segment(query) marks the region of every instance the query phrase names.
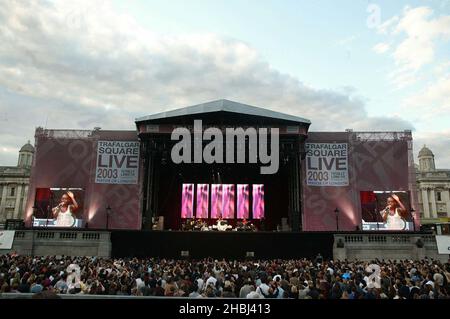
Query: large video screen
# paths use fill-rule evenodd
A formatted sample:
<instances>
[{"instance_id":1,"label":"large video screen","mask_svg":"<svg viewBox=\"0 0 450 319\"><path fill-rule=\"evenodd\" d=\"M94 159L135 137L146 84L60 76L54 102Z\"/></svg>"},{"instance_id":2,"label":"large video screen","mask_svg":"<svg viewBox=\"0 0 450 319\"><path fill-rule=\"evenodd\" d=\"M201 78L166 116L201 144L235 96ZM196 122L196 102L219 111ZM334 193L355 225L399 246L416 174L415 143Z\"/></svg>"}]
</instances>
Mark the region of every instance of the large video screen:
<instances>
[{"instance_id":1,"label":"large video screen","mask_svg":"<svg viewBox=\"0 0 450 319\"><path fill-rule=\"evenodd\" d=\"M208 218L209 204L209 184L197 184L197 192L196 213L196 218Z\"/></svg>"},{"instance_id":2,"label":"large video screen","mask_svg":"<svg viewBox=\"0 0 450 319\"><path fill-rule=\"evenodd\" d=\"M192 218L193 216L194 200L194 184L182 184L182 198L181 217L184 218Z\"/></svg>"},{"instance_id":3,"label":"large video screen","mask_svg":"<svg viewBox=\"0 0 450 319\"><path fill-rule=\"evenodd\" d=\"M223 215L223 195L222 197L223 189L223 185L221 184L212 184L211 187L211 218L215 219L219 218L223 218L222 213Z\"/></svg>"},{"instance_id":4,"label":"large video screen","mask_svg":"<svg viewBox=\"0 0 450 319\"><path fill-rule=\"evenodd\" d=\"M362 224L363 230L368 230L372 231L381 230L408 231L414 230L413 220L410 207L410 197L408 192L400 191L361 191L360 193L362 217Z\"/></svg>"},{"instance_id":5,"label":"large video screen","mask_svg":"<svg viewBox=\"0 0 450 319\"><path fill-rule=\"evenodd\" d=\"M84 194L84 190L80 188L36 188L33 218L33 227L83 227L83 216Z\"/></svg>"},{"instance_id":6,"label":"large video screen","mask_svg":"<svg viewBox=\"0 0 450 319\"><path fill-rule=\"evenodd\" d=\"M235 204L235 188L234 184L223 184L223 190L222 194L223 198L223 216L221 216L225 219L232 219L234 218Z\"/></svg>"},{"instance_id":7,"label":"large video screen","mask_svg":"<svg viewBox=\"0 0 450 319\"><path fill-rule=\"evenodd\" d=\"M240 219L248 219L249 217L249 185L247 184L238 184L237 187L237 218Z\"/></svg>"},{"instance_id":8,"label":"large video screen","mask_svg":"<svg viewBox=\"0 0 450 319\"><path fill-rule=\"evenodd\" d=\"M264 185L262 184L253 184L252 195L253 202L252 206L253 210L253 218L256 219L264 219L265 215L264 190Z\"/></svg>"}]
</instances>

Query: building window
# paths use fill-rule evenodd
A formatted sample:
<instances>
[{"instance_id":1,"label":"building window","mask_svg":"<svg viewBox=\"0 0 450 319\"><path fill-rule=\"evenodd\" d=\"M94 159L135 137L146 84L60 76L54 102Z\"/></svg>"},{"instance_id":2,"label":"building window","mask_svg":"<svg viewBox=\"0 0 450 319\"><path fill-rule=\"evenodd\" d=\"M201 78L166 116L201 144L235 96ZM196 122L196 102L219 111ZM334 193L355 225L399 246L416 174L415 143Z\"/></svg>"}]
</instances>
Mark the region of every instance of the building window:
<instances>
[{"instance_id":1,"label":"building window","mask_svg":"<svg viewBox=\"0 0 450 319\"><path fill-rule=\"evenodd\" d=\"M10 192L10 196L15 196L15 187L11 187Z\"/></svg>"},{"instance_id":2,"label":"building window","mask_svg":"<svg viewBox=\"0 0 450 319\"><path fill-rule=\"evenodd\" d=\"M441 201L442 200L441 193L442 192L437 192L436 195L437 201Z\"/></svg>"}]
</instances>

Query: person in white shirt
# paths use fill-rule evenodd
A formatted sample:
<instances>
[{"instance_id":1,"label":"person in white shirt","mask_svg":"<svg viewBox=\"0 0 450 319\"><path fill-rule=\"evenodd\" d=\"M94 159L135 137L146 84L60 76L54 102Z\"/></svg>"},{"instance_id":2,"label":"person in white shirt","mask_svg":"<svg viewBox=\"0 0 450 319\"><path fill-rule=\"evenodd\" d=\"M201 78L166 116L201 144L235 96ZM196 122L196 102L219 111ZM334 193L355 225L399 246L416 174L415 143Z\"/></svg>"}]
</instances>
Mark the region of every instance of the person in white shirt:
<instances>
[{"instance_id":1,"label":"person in white shirt","mask_svg":"<svg viewBox=\"0 0 450 319\"><path fill-rule=\"evenodd\" d=\"M140 290L145 287L145 282L140 278L142 277L137 277L135 281L136 281L136 287L139 291Z\"/></svg>"},{"instance_id":2,"label":"person in white shirt","mask_svg":"<svg viewBox=\"0 0 450 319\"><path fill-rule=\"evenodd\" d=\"M306 299L310 290L308 283L303 283L305 284L300 284L300 286L298 292L298 298L301 299Z\"/></svg>"},{"instance_id":3,"label":"person in white shirt","mask_svg":"<svg viewBox=\"0 0 450 319\"><path fill-rule=\"evenodd\" d=\"M261 283L262 284L257 287L256 292L262 296L260 297L266 298L264 297L269 295L269 290L270 288L267 284L266 280L265 280Z\"/></svg>"},{"instance_id":4,"label":"person in white shirt","mask_svg":"<svg viewBox=\"0 0 450 319\"><path fill-rule=\"evenodd\" d=\"M242 286L240 290L239 295L240 298L244 298L253 291L255 291L255 287L254 286L251 278L249 276L246 281L244 285Z\"/></svg>"},{"instance_id":5,"label":"person in white shirt","mask_svg":"<svg viewBox=\"0 0 450 319\"><path fill-rule=\"evenodd\" d=\"M406 228L406 220L405 220L407 212L406 208L399 198L396 194L393 194L387 198L387 204L386 208L382 211L380 213L384 222L385 222L388 230L402 230Z\"/></svg>"},{"instance_id":6,"label":"person in white shirt","mask_svg":"<svg viewBox=\"0 0 450 319\"><path fill-rule=\"evenodd\" d=\"M197 279L197 285L198 287L197 292L200 293L203 291L204 285L204 281L201 277Z\"/></svg>"},{"instance_id":7,"label":"person in white shirt","mask_svg":"<svg viewBox=\"0 0 450 319\"><path fill-rule=\"evenodd\" d=\"M434 284L435 282L437 285L441 287L444 286L444 276L441 274L437 272L433 275Z\"/></svg>"},{"instance_id":8,"label":"person in white shirt","mask_svg":"<svg viewBox=\"0 0 450 319\"><path fill-rule=\"evenodd\" d=\"M61 293L65 294L67 292L68 288L68 286L66 280L66 275L64 274L57 282L55 285L55 288Z\"/></svg>"},{"instance_id":9,"label":"person in white shirt","mask_svg":"<svg viewBox=\"0 0 450 319\"><path fill-rule=\"evenodd\" d=\"M249 293L246 297L248 299L259 299L264 298L264 297L255 291L253 291Z\"/></svg>"},{"instance_id":10,"label":"person in white shirt","mask_svg":"<svg viewBox=\"0 0 450 319\"><path fill-rule=\"evenodd\" d=\"M215 288L216 287L217 279L216 279L214 274L210 274L210 275L206 282L206 286L207 288L210 284L211 285Z\"/></svg>"},{"instance_id":11,"label":"person in white shirt","mask_svg":"<svg viewBox=\"0 0 450 319\"><path fill-rule=\"evenodd\" d=\"M79 207L74 195L70 190L62 195L60 203L52 209L53 216L56 220L56 226L63 227L73 227L76 221L75 217L76 217L75 213Z\"/></svg>"}]
</instances>

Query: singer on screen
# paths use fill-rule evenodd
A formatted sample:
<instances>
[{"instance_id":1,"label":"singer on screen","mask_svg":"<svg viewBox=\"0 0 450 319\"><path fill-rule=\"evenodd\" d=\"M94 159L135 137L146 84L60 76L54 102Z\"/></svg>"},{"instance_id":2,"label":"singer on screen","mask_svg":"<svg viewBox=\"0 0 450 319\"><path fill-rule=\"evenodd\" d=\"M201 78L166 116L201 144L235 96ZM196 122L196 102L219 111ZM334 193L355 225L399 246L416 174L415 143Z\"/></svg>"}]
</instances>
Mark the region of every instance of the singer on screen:
<instances>
[{"instance_id":1,"label":"singer on screen","mask_svg":"<svg viewBox=\"0 0 450 319\"><path fill-rule=\"evenodd\" d=\"M387 205L385 209L380 212L383 220L386 224L387 229L392 230L404 230L406 226L406 221L407 209L396 194L393 194L387 198Z\"/></svg>"},{"instance_id":2,"label":"singer on screen","mask_svg":"<svg viewBox=\"0 0 450 319\"><path fill-rule=\"evenodd\" d=\"M79 207L74 195L71 191L68 191L63 194L61 198L60 203L55 207L51 210L56 221L55 225L61 227L74 227L76 220L75 213Z\"/></svg>"}]
</instances>

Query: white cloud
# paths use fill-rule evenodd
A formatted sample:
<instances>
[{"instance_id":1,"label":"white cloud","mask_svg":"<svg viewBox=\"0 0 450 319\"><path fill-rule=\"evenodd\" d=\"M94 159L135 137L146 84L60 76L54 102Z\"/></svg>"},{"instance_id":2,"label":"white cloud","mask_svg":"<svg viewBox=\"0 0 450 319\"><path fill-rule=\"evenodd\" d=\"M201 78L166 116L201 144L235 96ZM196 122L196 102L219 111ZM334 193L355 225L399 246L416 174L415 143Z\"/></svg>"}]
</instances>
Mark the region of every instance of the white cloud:
<instances>
[{"instance_id":1,"label":"white cloud","mask_svg":"<svg viewBox=\"0 0 450 319\"><path fill-rule=\"evenodd\" d=\"M341 39L336 42L338 46L346 46L350 44L356 40L359 36L360 35L352 35L345 38Z\"/></svg>"},{"instance_id":2,"label":"white cloud","mask_svg":"<svg viewBox=\"0 0 450 319\"><path fill-rule=\"evenodd\" d=\"M393 16L393 17L387 20L381 24L377 27L377 32L380 34L386 34L391 33L392 29L393 28L394 28L399 19L399 17L397 16Z\"/></svg>"},{"instance_id":3,"label":"white cloud","mask_svg":"<svg viewBox=\"0 0 450 319\"><path fill-rule=\"evenodd\" d=\"M444 61L435 66L433 70L435 76L439 77L443 75L448 72L449 74L450 72L450 61Z\"/></svg>"},{"instance_id":4,"label":"white cloud","mask_svg":"<svg viewBox=\"0 0 450 319\"><path fill-rule=\"evenodd\" d=\"M399 20L395 19L389 24L390 30L390 35L394 37L403 35L407 36L398 43L392 54L397 68L389 75L393 84L398 88L403 88L416 82L419 76L418 73L423 67L433 62L438 40L446 41L450 39L450 15L444 15L433 18L433 11L428 7L422 7L412 8L406 7L403 14Z\"/></svg>"},{"instance_id":5,"label":"white cloud","mask_svg":"<svg viewBox=\"0 0 450 319\"><path fill-rule=\"evenodd\" d=\"M414 111L427 116L431 116L433 118L443 116L448 116L450 113L450 72L430 84L422 91L409 97L404 100L404 107L410 111Z\"/></svg>"},{"instance_id":6,"label":"white cloud","mask_svg":"<svg viewBox=\"0 0 450 319\"><path fill-rule=\"evenodd\" d=\"M383 42L376 44L373 48L374 51L379 54L382 54L388 51L390 47L390 45L386 43L381 43Z\"/></svg>"},{"instance_id":7,"label":"white cloud","mask_svg":"<svg viewBox=\"0 0 450 319\"><path fill-rule=\"evenodd\" d=\"M367 114L363 100L351 92L345 93L308 87L297 79L272 68L253 48L240 41L211 34L191 34L172 36L157 34L140 26L132 17L117 12L110 2L74 2L7 1L0 6L0 80L0 114L5 114L0 127L0 145L9 148L18 148L34 135L34 127L45 125L52 128L82 128L91 129L95 126L112 129L134 129L134 118L155 112L221 98L226 98L301 116L311 119L313 130L343 130L347 128L366 130L385 128L401 130L413 128L411 123L395 117L370 118ZM11 157L0 149L0 164L15 164Z\"/></svg>"}]
</instances>

